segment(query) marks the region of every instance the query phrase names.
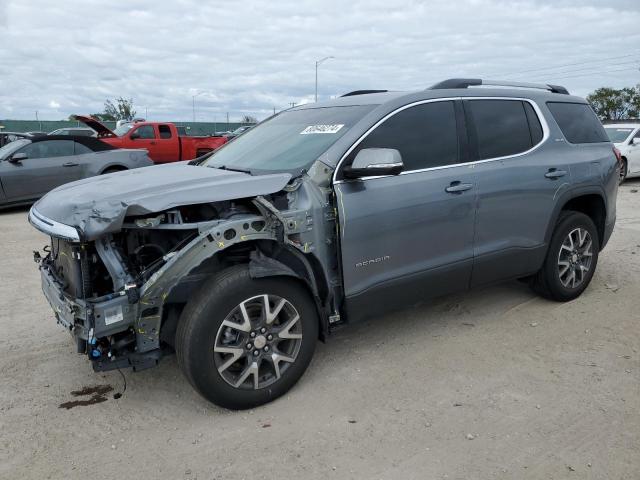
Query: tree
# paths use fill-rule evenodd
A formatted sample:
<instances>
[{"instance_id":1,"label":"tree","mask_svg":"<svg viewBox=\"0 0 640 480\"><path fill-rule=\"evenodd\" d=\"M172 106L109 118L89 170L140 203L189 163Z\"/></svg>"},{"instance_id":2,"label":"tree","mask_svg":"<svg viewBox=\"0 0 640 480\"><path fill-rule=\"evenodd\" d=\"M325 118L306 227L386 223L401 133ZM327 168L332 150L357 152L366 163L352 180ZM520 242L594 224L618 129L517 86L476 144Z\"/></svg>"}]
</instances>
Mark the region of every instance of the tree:
<instances>
[{"instance_id":1,"label":"tree","mask_svg":"<svg viewBox=\"0 0 640 480\"><path fill-rule=\"evenodd\" d=\"M244 115L243 115L240 122L246 124L256 124L257 122L257 118L251 115L246 114Z\"/></svg>"},{"instance_id":2,"label":"tree","mask_svg":"<svg viewBox=\"0 0 640 480\"><path fill-rule=\"evenodd\" d=\"M115 101L115 105L111 100L106 100L104 106L104 111L102 114L98 114L100 119L104 121L116 121L120 120L131 121L135 118L136 112L133 108L133 99L126 99L122 97L118 97Z\"/></svg>"},{"instance_id":3,"label":"tree","mask_svg":"<svg viewBox=\"0 0 640 480\"><path fill-rule=\"evenodd\" d=\"M602 87L587 96L587 100L592 106L597 115L603 120L616 120L636 118L640 115L640 85L633 87L628 87L621 89L615 89L606 87Z\"/></svg>"}]
</instances>

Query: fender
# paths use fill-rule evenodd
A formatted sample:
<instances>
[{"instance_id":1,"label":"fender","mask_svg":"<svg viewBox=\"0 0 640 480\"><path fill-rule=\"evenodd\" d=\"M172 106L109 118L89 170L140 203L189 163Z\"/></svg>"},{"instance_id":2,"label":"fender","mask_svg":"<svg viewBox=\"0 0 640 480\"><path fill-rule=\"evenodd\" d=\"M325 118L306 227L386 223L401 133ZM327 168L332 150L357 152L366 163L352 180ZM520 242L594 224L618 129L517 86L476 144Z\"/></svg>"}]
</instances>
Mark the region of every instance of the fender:
<instances>
[{"instance_id":1,"label":"fender","mask_svg":"<svg viewBox=\"0 0 640 480\"><path fill-rule=\"evenodd\" d=\"M571 200L578 197L588 195L597 195L602 199L605 206L605 216L608 207L605 193L603 187L596 185L591 185L589 186L576 187L564 191L557 199L548 224L546 229L545 238L545 244L549 244L559 217L562 210L567 203Z\"/></svg>"}]
</instances>

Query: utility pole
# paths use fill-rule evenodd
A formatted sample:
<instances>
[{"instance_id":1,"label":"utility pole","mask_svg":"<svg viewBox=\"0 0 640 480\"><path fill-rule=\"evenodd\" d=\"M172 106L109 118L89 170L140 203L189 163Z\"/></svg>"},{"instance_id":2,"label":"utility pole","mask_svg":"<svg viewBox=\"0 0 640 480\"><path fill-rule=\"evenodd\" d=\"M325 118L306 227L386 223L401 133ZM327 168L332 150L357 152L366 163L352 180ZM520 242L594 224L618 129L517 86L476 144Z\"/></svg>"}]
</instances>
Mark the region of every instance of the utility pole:
<instances>
[{"instance_id":1,"label":"utility pole","mask_svg":"<svg viewBox=\"0 0 640 480\"><path fill-rule=\"evenodd\" d=\"M327 56L315 62L315 102L319 101L318 100L318 66L325 62L326 60L336 58L332 56Z\"/></svg>"},{"instance_id":2,"label":"utility pole","mask_svg":"<svg viewBox=\"0 0 640 480\"><path fill-rule=\"evenodd\" d=\"M205 92L200 92L193 95L192 96L192 107L193 121L195 124L196 119L195 114L195 98Z\"/></svg>"}]
</instances>

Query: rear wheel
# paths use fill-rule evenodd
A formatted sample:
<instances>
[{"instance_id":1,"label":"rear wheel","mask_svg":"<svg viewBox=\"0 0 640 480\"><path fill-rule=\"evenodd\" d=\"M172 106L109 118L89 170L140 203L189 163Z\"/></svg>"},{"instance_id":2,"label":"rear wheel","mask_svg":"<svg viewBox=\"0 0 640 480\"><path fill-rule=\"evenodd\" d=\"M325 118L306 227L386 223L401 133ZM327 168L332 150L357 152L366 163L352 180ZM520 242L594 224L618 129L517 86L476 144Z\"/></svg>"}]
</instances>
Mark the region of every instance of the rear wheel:
<instances>
[{"instance_id":1,"label":"rear wheel","mask_svg":"<svg viewBox=\"0 0 640 480\"><path fill-rule=\"evenodd\" d=\"M620 165L619 179L619 183L622 184L625 180L627 176L628 172L628 164L626 159L622 158Z\"/></svg>"},{"instance_id":2,"label":"rear wheel","mask_svg":"<svg viewBox=\"0 0 640 480\"><path fill-rule=\"evenodd\" d=\"M288 391L304 373L313 355L318 335L318 320L315 304L303 286L294 280L286 277L276 277L256 279L250 278L247 266L238 266L227 269L208 281L190 301L182 315L176 334L176 350L179 365L195 389L213 403L231 409L245 409L266 403L277 398Z\"/></svg>"},{"instance_id":3,"label":"rear wheel","mask_svg":"<svg viewBox=\"0 0 640 480\"><path fill-rule=\"evenodd\" d=\"M588 286L594 274L597 263L599 250L599 240L596 227L591 218L581 212L567 211L562 213L554 231L544 264L540 271L533 277L532 286L536 292L547 298L558 301L568 301L577 298Z\"/></svg>"}]
</instances>

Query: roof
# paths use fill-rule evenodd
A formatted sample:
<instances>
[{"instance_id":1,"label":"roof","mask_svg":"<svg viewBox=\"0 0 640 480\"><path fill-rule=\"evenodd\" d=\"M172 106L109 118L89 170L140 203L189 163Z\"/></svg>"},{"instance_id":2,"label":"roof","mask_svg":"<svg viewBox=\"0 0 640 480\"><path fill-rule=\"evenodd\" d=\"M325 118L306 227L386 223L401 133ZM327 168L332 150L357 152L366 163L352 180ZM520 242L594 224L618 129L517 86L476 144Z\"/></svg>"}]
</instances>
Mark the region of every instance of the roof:
<instances>
[{"instance_id":1,"label":"roof","mask_svg":"<svg viewBox=\"0 0 640 480\"><path fill-rule=\"evenodd\" d=\"M449 79L425 89L416 91L380 91L376 93L355 94L359 91L351 92L345 96L326 101L302 105L292 108L296 110L331 107L338 106L372 105L381 105L393 102L399 104L431 99L442 98L475 97L487 97L496 96L503 97L526 98L534 100L548 101L553 100L557 101L587 103L583 98L569 95L563 86L543 85L527 83L490 81L477 79ZM457 86L457 88L446 88L450 86ZM463 87L468 84L468 88Z\"/></svg>"}]
</instances>

